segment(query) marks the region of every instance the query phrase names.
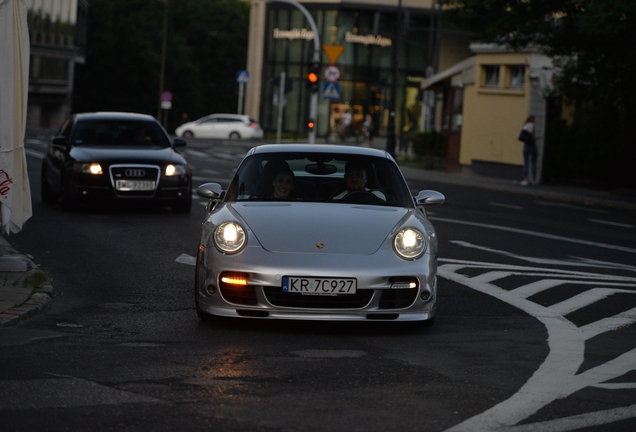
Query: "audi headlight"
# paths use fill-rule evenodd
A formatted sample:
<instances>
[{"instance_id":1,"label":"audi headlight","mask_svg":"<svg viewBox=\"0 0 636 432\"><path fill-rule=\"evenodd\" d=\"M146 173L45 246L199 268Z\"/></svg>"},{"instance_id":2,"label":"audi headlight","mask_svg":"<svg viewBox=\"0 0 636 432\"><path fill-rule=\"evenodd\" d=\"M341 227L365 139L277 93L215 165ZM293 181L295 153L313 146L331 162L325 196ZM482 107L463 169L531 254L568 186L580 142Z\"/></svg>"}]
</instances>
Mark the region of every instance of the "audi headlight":
<instances>
[{"instance_id":1,"label":"audi headlight","mask_svg":"<svg viewBox=\"0 0 636 432\"><path fill-rule=\"evenodd\" d=\"M215 246L222 252L229 254L234 254L240 252L247 242L246 232L239 224L232 222L227 222L218 226L215 230L213 235Z\"/></svg>"},{"instance_id":2,"label":"audi headlight","mask_svg":"<svg viewBox=\"0 0 636 432\"><path fill-rule=\"evenodd\" d=\"M99 175L103 174L102 166L98 163L75 163L74 166L74 171L85 174Z\"/></svg>"},{"instance_id":3,"label":"audi headlight","mask_svg":"<svg viewBox=\"0 0 636 432\"><path fill-rule=\"evenodd\" d=\"M394 239L394 248L397 254L402 258L411 260L419 258L425 251L427 247L427 243L426 236L420 231L414 228L404 228L398 232Z\"/></svg>"},{"instance_id":4,"label":"audi headlight","mask_svg":"<svg viewBox=\"0 0 636 432\"><path fill-rule=\"evenodd\" d=\"M186 168L184 165L180 165L168 164L166 167L165 171L165 175L167 176L171 176L182 175L186 174Z\"/></svg>"}]
</instances>

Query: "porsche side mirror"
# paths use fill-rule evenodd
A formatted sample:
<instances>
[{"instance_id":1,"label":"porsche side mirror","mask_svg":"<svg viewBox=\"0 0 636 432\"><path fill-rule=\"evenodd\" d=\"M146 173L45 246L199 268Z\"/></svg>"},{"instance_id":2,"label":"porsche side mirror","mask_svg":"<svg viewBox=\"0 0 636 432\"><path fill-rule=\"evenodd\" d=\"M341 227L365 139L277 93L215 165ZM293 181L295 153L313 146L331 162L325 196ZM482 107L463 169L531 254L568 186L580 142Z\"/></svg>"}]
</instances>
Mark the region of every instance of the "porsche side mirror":
<instances>
[{"instance_id":1,"label":"porsche side mirror","mask_svg":"<svg viewBox=\"0 0 636 432\"><path fill-rule=\"evenodd\" d=\"M206 183L199 186L196 191L199 196L210 199L219 199L224 191L221 185L217 183Z\"/></svg>"},{"instance_id":2,"label":"porsche side mirror","mask_svg":"<svg viewBox=\"0 0 636 432\"><path fill-rule=\"evenodd\" d=\"M445 203L445 196L439 192L431 190L421 190L415 198L418 205L439 205Z\"/></svg>"}]
</instances>

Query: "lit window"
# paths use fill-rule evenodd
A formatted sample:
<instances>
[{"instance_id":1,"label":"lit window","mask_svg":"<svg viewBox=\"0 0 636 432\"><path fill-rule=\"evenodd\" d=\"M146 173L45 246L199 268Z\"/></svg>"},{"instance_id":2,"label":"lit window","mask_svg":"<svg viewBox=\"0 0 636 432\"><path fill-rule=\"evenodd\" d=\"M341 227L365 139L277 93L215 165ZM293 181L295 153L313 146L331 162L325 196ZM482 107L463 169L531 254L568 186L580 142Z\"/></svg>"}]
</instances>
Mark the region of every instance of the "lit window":
<instances>
[{"instance_id":1,"label":"lit window","mask_svg":"<svg viewBox=\"0 0 636 432\"><path fill-rule=\"evenodd\" d=\"M483 67L484 75L485 79L484 80L484 87L499 87L499 65L489 65Z\"/></svg>"}]
</instances>

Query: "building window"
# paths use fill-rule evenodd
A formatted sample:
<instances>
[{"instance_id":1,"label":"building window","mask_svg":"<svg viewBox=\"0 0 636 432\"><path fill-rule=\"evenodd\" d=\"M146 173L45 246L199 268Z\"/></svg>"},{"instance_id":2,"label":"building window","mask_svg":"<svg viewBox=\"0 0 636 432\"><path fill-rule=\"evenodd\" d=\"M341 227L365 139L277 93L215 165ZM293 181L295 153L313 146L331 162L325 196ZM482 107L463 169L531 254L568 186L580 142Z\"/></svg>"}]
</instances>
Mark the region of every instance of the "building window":
<instances>
[{"instance_id":1,"label":"building window","mask_svg":"<svg viewBox=\"0 0 636 432\"><path fill-rule=\"evenodd\" d=\"M512 88L524 88L525 69L525 65L515 65L513 66L509 66L509 78L510 76L509 87Z\"/></svg>"},{"instance_id":2,"label":"building window","mask_svg":"<svg viewBox=\"0 0 636 432\"><path fill-rule=\"evenodd\" d=\"M498 65L489 65L483 66L484 80L484 87L499 87L499 69L500 69Z\"/></svg>"},{"instance_id":3,"label":"building window","mask_svg":"<svg viewBox=\"0 0 636 432\"><path fill-rule=\"evenodd\" d=\"M47 58L44 57L40 59L39 79L62 80L68 80L69 64L68 60L52 58Z\"/></svg>"}]
</instances>

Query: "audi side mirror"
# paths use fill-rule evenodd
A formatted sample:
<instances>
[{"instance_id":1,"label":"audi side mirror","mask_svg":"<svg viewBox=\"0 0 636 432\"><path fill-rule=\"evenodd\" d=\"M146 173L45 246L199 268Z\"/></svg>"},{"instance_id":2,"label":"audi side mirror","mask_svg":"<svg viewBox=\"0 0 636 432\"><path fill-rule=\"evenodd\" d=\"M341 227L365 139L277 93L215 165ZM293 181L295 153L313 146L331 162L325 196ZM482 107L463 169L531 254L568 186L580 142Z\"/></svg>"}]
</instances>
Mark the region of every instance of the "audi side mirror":
<instances>
[{"instance_id":1,"label":"audi side mirror","mask_svg":"<svg viewBox=\"0 0 636 432\"><path fill-rule=\"evenodd\" d=\"M52 139L52 143L58 145L68 145L68 141L67 137L63 136L57 136Z\"/></svg>"}]
</instances>

